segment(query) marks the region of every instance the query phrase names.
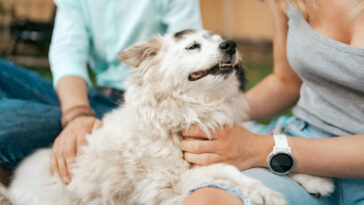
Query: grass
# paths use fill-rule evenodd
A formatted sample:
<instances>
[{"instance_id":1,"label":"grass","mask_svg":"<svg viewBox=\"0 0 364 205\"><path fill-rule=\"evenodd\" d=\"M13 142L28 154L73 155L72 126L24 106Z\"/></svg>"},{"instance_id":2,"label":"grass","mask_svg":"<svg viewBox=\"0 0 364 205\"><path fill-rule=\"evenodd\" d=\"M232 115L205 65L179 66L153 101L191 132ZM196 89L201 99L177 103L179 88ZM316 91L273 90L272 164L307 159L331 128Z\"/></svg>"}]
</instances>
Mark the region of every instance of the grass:
<instances>
[{"instance_id":1,"label":"grass","mask_svg":"<svg viewBox=\"0 0 364 205\"><path fill-rule=\"evenodd\" d=\"M272 61L266 61L264 62L249 62L246 64L247 70L246 69L247 86L247 90L254 86L264 78L271 73L272 73L273 63ZM289 109L269 118L262 120L259 121L260 123L265 124L269 124L272 120L281 115L292 115L292 111L293 110Z\"/></svg>"},{"instance_id":2,"label":"grass","mask_svg":"<svg viewBox=\"0 0 364 205\"><path fill-rule=\"evenodd\" d=\"M263 62L247 62L245 66L246 68L246 72L247 84L246 86L247 90L254 86L255 85L265 77L271 73L272 71L273 65L272 61L265 61ZM29 68L29 69L34 71L41 75L43 77L51 80L52 76L49 68ZM267 119L259 121L262 122L260 123L267 124L277 117L277 115ZM281 115L291 115L292 114L290 109L280 114L278 114ZM90 75L91 79L95 82L94 79L95 79L93 75Z\"/></svg>"},{"instance_id":3,"label":"grass","mask_svg":"<svg viewBox=\"0 0 364 205\"><path fill-rule=\"evenodd\" d=\"M51 80L52 80L52 76L51 72L49 68L39 68L31 67L27 67L27 69L34 71L44 78Z\"/></svg>"},{"instance_id":4,"label":"grass","mask_svg":"<svg viewBox=\"0 0 364 205\"><path fill-rule=\"evenodd\" d=\"M255 85L272 72L273 65L272 61L266 61L264 62L247 62L246 65L246 72L247 86L246 84L247 90L254 86Z\"/></svg>"}]
</instances>

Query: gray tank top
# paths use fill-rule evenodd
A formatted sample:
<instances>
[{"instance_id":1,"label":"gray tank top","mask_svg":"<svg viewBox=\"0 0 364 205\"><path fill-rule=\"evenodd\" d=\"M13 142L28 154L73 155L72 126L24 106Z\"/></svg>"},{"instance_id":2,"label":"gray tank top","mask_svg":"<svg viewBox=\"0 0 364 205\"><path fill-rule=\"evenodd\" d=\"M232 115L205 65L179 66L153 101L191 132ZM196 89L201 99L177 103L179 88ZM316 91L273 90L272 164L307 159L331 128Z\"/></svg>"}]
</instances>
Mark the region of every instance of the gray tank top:
<instances>
[{"instance_id":1,"label":"gray tank top","mask_svg":"<svg viewBox=\"0 0 364 205\"><path fill-rule=\"evenodd\" d=\"M294 115L325 131L338 136L360 134L364 134L364 49L351 46L331 39L313 30L298 10L297 11L291 4L288 9L289 25L287 40L287 55L290 64L303 81L300 93L300 98L293 110Z\"/></svg>"}]
</instances>

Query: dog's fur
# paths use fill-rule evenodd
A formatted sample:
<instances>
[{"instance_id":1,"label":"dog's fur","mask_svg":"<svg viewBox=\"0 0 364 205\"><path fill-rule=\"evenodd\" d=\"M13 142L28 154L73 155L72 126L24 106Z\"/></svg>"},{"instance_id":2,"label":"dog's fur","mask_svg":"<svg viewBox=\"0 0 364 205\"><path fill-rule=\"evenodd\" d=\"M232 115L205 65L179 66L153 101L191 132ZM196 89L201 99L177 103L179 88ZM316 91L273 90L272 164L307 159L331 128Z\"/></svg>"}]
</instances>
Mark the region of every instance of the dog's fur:
<instances>
[{"instance_id":1,"label":"dog's fur","mask_svg":"<svg viewBox=\"0 0 364 205\"><path fill-rule=\"evenodd\" d=\"M9 195L17 205L77 205L86 204L90 205L111 204L140 205L179 204L182 196L195 187L210 184L224 185L233 187L243 195L248 195L255 204L286 204L281 195L267 188L260 182L244 175L233 166L222 164L191 168L183 158L179 145L181 138L180 132L195 124L207 132L223 126L229 126L247 119L248 106L240 90L236 74L217 71L192 82L189 77L199 71L208 69L225 62L229 62L235 66L240 62L238 54L230 56L221 51L219 44L223 41L220 36L207 31L195 31L191 30L163 36L157 36L147 41L129 47L120 55L123 62L135 68L129 78L124 104L107 115L103 118L103 127L88 136L88 146L83 147L83 154L78 156L75 166L71 168L72 180L68 186L63 185L59 178L51 174L49 162L50 149L43 149L24 160L17 169L9 190ZM190 47L196 43L200 46Z\"/></svg>"}]
</instances>

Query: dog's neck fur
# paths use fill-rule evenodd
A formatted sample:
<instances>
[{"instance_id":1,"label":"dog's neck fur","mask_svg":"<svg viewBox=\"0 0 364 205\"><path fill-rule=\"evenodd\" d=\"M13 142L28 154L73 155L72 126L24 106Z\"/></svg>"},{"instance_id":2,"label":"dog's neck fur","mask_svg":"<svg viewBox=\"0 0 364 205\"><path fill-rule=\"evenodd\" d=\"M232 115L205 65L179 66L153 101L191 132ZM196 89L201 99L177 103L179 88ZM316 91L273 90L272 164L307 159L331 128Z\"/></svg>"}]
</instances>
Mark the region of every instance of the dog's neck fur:
<instances>
[{"instance_id":1,"label":"dog's neck fur","mask_svg":"<svg viewBox=\"0 0 364 205\"><path fill-rule=\"evenodd\" d=\"M204 96L192 97L191 93L179 92L168 92L144 85L133 76L129 82L129 86L125 96L125 103L124 107L135 114L134 115L145 129L150 128L161 131L161 137L169 137L178 133L194 124L198 125L206 132L224 126L231 126L236 122L240 122L247 119L247 104L239 90L238 81L234 75L225 89L219 89Z\"/></svg>"}]
</instances>

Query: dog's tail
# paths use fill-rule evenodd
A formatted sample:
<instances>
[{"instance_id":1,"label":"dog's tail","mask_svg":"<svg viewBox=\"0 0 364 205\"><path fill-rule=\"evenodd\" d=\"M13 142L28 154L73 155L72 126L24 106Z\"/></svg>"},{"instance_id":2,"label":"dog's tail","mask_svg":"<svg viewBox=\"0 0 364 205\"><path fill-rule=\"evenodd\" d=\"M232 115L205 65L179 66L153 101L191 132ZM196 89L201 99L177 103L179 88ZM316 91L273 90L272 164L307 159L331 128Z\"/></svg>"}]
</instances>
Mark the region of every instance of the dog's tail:
<instances>
[{"instance_id":1,"label":"dog's tail","mask_svg":"<svg viewBox=\"0 0 364 205\"><path fill-rule=\"evenodd\" d=\"M0 205L14 205L14 204L10 198L8 192L6 188L0 184Z\"/></svg>"}]
</instances>

